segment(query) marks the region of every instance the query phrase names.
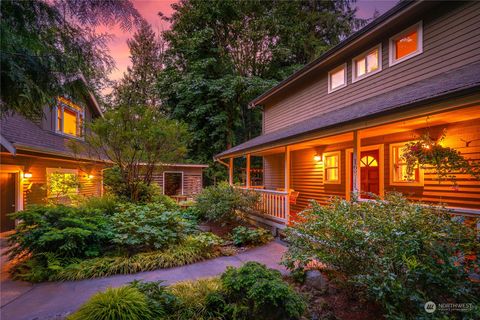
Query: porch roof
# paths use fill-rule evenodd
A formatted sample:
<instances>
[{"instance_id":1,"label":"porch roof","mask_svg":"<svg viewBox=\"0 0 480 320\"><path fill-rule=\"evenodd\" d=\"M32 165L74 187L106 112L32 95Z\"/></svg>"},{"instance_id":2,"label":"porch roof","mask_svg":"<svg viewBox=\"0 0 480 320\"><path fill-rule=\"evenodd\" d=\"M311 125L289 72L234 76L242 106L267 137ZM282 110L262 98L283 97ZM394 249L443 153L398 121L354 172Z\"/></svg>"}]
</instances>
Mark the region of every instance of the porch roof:
<instances>
[{"instance_id":1,"label":"porch roof","mask_svg":"<svg viewBox=\"0 0 480 320\"><path fill-rule=\"evenodd\" d=\"M421 104L447 96L472 92L477 92L480 88L480 62L452 70L382 94L361 101L291 125L279 130L259 136L216 155L215 159L224 158L235 154L239 154L288 139L317 131L382 115Z\"/></svg>"}]
</instances>

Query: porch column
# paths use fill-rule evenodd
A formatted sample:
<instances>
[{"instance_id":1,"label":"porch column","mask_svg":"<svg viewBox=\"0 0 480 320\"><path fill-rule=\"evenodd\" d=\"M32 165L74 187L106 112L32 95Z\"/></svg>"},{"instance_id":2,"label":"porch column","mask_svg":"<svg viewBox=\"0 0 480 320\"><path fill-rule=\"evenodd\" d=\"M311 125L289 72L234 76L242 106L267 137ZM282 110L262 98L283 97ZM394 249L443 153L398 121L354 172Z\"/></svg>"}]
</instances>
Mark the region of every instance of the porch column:
<instances>
[{"instance_id":1,"label":"porch column","mask_svg":"<svg viewBox=\"0 0 480 320\"><path fill-rule=\"evenodd\" d=\"M286 146L285 149L285 162L284 160L285 168L284 170L285 172L284 176L285 180L285 184L284 182L285 190L288 194L289 193L290 187L290 166L291 162L290 153L290 146ZM286 220L288 224L290 212L290 200L288 195L286 199L285 210Z\"/></svg>"},{"instance_id":2,"label":"porch column","mask_svg":"<svg viewBox=\"0 0 480 320\"><path fill-rule=\"evenodd\" d=\"M353 133L353 148L352 171L352 189L354 193L358 194L360 191L360 158L361 142L361 138L360 134L356 129Z\"/></svg>"},{"instance_id":3,"label":"porch column","mask_svg":"<svg viewBox=\"0 0 480 320\"><path fill-rule=\"evenodd\" d=\"M230 158L229 159L229 183L232 187L233 185L233 176L234 162L234 158L232 157Z\"/></svg>"},{"instance_id":4,"label":"porch column","mask_svg":"<svg viewBox=\"0 0 480 320\"><path fill-rule=\"evenodd\" d=\"M250 154L247 154L246 157L246 187L247 189L250 188L251 181L250 176L250 171L251 161Z\"/></svg>"}]
</instances>

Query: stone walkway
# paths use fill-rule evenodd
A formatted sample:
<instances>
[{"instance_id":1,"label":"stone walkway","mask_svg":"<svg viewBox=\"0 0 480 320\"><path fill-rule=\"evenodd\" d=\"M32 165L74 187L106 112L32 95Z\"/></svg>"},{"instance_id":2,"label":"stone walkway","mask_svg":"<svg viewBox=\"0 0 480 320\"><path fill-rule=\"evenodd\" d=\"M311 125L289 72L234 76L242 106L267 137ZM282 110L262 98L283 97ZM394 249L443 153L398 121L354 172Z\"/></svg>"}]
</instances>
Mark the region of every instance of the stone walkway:
<instances>
[{"instance_id":1,"label":"stone walkway","mask_svg":"<svg viewBox=\"0 0 480 320\"><path fill-rule=\"evenodd\" d=\"M53 319L60 318L75 310L88 299L91 295L108 287L115 287L124 285L136 279L148 281L164 280L167 285L178 281L195 279L219 275L229 266L237 267L248 261L256 261L286 273L284 268L278 264L286 248L284 244L278 241L274 241L264 246L248 250L235 256L227 257L221 257L185 266L127 275L123 275L79 281L53 282L36 284L8 280L8 275L3 272L0 284L1 292L1 301L0 318L7 320ZM6 259L2 257L2 265Z\"/></svg>"}]
</instances>

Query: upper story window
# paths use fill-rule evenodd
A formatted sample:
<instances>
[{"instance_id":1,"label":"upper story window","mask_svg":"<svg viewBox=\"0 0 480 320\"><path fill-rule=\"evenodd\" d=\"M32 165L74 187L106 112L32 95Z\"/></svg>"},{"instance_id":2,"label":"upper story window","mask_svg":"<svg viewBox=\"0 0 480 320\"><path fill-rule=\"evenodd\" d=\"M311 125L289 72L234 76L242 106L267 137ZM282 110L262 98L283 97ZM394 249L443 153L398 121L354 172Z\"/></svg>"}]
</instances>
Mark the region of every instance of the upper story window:
<instances>
[{"instance_id":1,"label":"upper story window","mask_svg":"<svg viewBox=\"0 0 480 320\"><path fill-rule=\"evenodd\" d=\"M423 52L423 33L422 22L419 22L391 38L389 42L389 57L390 65L393 65L402 61L406 60L419 54Z\"/></svg>"},{"instance_id":2,"label":"upper story window","mask_svg":"<svg viewBox=\"0 0 480 320\"><path fill-rule=\"evenodd\" d=\"M330 93L334 91L344 87L347 85L346 72L346 64L344 64L334 69L328 73L328 93Z\"/></svg>"},{"instance_id":3,"label":"upper story window","mask_svg":"<svg viewBox=\"0 0 480 320\"><path fill-rule=\"evenodd\" d=\"M352 64L353 68L352 73L352 82L362 79L368 76L378 72L382 70L381 58L382 54L381 53L381 43L375 47L365 52L353 59Z\"/></svg>"},{"instance_id":4,"label":"upper story window","mask_svg":"<svg viewBox=\"0 0 480 320\"><path fill-rule=\"evenodd\" d=\"M83 137L84 125L84 120L85 112L84 108L63 97L57 97L56 116L56 132L79 138Z\"/></svg>"},{"instance_id":5,"label":"upper story window","mask_svg":"<svg viewBox=\"0 0 480 320\"><path fill-rule=\"evenodd\" d=\"M418 166L412 175L407 174L407 167L406 163L403 158L405 143L399 143L397 144L390 144L390 168L391 166L390 175L390 184L393 185L421 186L423 185L423 172Z\"/></svg>"},{"instance_id":6,"label":"upper story window","mask_svg":"<svg viewBox=\"0 0 480 320\"><path fill-rule=\"evenodd\" d=\"M324 153L323 158L324 156L324 183L336 184L340 183L340 151L338 151L334 152Z\"/></svg>"}]
</instances>

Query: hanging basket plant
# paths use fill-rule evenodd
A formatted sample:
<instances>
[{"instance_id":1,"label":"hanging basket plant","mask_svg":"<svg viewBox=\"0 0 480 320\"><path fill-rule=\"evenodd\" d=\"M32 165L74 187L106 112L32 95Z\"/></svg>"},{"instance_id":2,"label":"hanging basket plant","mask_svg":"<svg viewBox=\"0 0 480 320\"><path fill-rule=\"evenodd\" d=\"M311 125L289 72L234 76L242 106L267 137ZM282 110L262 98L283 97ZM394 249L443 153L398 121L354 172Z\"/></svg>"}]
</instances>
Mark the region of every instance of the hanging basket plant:
<instances>
[{"instance_id":1,"label":"hanging basket plant","mask_svg":"<svg viewBox=\"0 0 480 320\"><path fill-rule=\"evenodd\" d=\"M402 158L406 162L407 168L407 175L412 177L417 167L427 170L435 172L437 175L439 183L446 180L450 180L454 186L457 186L456 174L468 174L480 181L480 168L479 164L467 159L456 149L449 147L443 146L442 142L445 138L447 132L443 131L442 136L437 140L431 138L428 133L424 133L415 141L410 142L406 144Z\"/></svg>"}]
</instances>

